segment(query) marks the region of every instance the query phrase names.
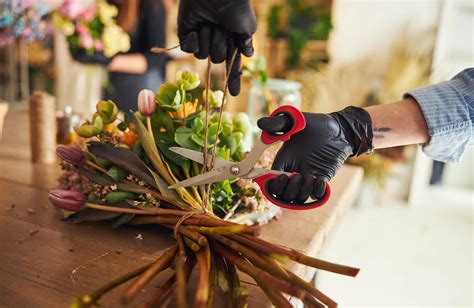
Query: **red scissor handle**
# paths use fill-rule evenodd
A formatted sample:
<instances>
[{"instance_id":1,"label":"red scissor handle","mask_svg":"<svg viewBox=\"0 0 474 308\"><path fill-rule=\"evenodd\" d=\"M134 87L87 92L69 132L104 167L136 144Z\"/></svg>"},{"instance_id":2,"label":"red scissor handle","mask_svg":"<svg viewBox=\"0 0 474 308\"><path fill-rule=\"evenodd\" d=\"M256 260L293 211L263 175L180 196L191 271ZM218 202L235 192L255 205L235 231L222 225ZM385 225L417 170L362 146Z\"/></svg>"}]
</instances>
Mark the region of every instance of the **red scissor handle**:
<instances>
[{"instance_id":1,"label":"red scissor handle","mask_svg":"<svg viewBox=\"0 0 474 308\"><path fill-rule=\"evenodd\" d=\"M328 200L330 196L331 192L330 185L326 181L326 192L323 198L319 200L314 201L307 203L295 203L285 202L278 199L268 192L268 186L267 188L268 181L278 176L278 174L268 173L253 179L259 186L265 197L274 204L280 207L293 210L308 210L316 208L324 205Z\"/></svg>"},{"instance_id":2,"label":"red scissor handle","mask_svg":"<svg viewBox=\"0 0 474 308\"><path fill-rule=\"evenodd\" d=\"M303 130L306 126L306 122L303 114L300 110L293 106L289 105L285 105L277 108L270 116L277 116L281 114L285 114L291 117L293 124L292 128L287 132L281 135L271 134L267 132L263 131L261 137L262 142L267 145L275 143L279 141L283 141L284 142L290 140L291 136Z\"/></svg>"}]
</instances>

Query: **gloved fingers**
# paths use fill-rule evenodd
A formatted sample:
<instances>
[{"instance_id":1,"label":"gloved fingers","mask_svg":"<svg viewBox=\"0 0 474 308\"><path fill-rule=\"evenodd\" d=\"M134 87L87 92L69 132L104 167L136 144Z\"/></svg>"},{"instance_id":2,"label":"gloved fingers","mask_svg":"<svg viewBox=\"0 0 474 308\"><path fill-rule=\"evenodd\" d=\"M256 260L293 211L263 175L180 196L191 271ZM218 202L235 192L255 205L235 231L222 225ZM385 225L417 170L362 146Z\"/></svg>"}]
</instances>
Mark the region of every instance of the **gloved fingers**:
<instances>
[{"instance_id":1,"label":"gloved fingers","mask_svg":"<svg viewBox=\"0 0 474 308\"><path fill-rule=\"evenodd\" d=\"M268 191L273 195L277 195L277 196L281 194L285 188L288 182L288 176L284 174L280 174L280 175L273 179L268 182Z\"/></svg>"},{"instance_id":2,"label":"gloved fingers","mask_svg":"<svg viewBox=\"0 0 474 308\"><path fill-rule=\"evenodd\" d=\"M283 114L271 117L264 117L260 118L257 122L258 127L264 131L273 134L280 133L284 133L290 130L292 125L292 122L290 118L284 114Z\"/></svg>"},{"instance_id":3,"label":"gloved fingers","mask_svg":"<svg viewBox=\"0 0 474 308\"><path fill-rule=\"evenodd\" d=\"M288 182L285 188L281 194L276 196L279 198L285 201L290 202L296 200L297 197L303 184L303 176L299 174L295 174L289 178Z\"/></svg>"},{"instance_id":4,"label":"gloved fingers","mask_svg":"<svg viewBox=\"0 0 474 308\"><path fill-rule=\"evenodd\" d=\"M314 183L314 176L310 174L307 174L303 175L303 182L301 187L300 190L297 195L296 200L299 203L303 203L309 198L313 191Z\"/></svg>"},{"instance_id":5,"label":"gloved fingers","mask_svg":"<svg viewBox=\"0 0 474 308\"><path fill-rule=\"evenodd\" d=\"M233 55L236 49L233 39L229 39L227 49L227 59L226 61L227 71L230 70L228 85L229 92L232 96L236 96L240 93L241 85L241 77L242 73L241 64L241 55L239 51L237 51L232 67L229 67L232 60Z\"/></svg>"},{"instance_id":6,"label":"gloved fingers","mask_svg":"<svg viewBox=\"0 0 474 308\"><path fill-rule=\"evenodd\" d=\"M197 53L199 50L199 38L197 32L193 31L186 34L178 35L179 39L180 46L182 51L189 53Z\"/></svg>"},{"instance_id":7,"label":"gloved fingers","mask_svg":"<svg viewBox=\"0 0 474 308\"><path fill-rule=\"evenodd\" d=\"M209 56L210 50L210 45L212 39L211 34L212 36L211 27L207 25L203 25L199 30L199 49L198 51L194 53L195 57L199 59L205 59Z\"/></svg>"},{"instance_id":8,"label":"gloved fingers","mask_svg":"<svg viewBox=\"0 0 474 308\"><path fill-rule=\"evenodd\" d=\"M312 198L317 199L321 199L325 196L326 192L326 183L327 181L325 177L320 176L316 176L315 175L314 180L313 190L311 194Z\"/></svg>"},{"instance_id":9,"label":"gloved fingers","mask_svg":"<svg viewBox=\"0 0 474 308\"><path fill-rule=\"evenodd\" d=\"M246 35L242 35L240 39L239 40L239 50L244 56L248 57L252 57L254 53L253 43L252 38L252 36Z\"/></svg>"},{"instance_id":10,"label":"gloved fingers","mask_svg":"<svg viewBox=\"0 0 474 308\"><path fill-rule=\"evenodd\" d=\"M216 64L221 63L226 59L227 51L226 37L224 33L220 28L216 27L214 27L212 35L212 39L210 47L210 53L211 61Z\"/></svg>"}]
</instances>

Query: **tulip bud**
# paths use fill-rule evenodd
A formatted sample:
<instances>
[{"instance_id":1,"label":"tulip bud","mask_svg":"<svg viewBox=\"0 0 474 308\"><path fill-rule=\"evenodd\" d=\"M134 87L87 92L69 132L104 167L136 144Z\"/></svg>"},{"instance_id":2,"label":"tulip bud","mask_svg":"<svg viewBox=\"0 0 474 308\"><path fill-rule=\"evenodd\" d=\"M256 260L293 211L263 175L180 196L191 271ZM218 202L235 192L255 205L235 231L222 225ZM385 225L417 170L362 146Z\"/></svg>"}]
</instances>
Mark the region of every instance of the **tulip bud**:
<instances>
[{"instance_id":1,"label":"tulip bud","mask_svg":"<svg viewBox=\"0 0 474 308\"><path fill-rule=\"evenodd\" d=\"M56 147L56 152L60 159L75 166L82 166L86 160L86 156L85 156L84 152L77 147L73 146L60 145Z\"/></svg>"},{"instance_id":2,"label":"tulip bud","mask_svg":"<svg viewBox=\"0 0 474 308\"><path fill-rule=\"evenodd\" d=\"M139 92L138 99L138 108L141 114L148 117L154 114L156 110L155 93L154 95L153 91L146 89L144 89Z\"/></svg>"},{"instance_id":3,"label":"tulip bud","mask_svg":"<svg viewBox=\"0 0 474 308\"><path fill-rule=\"evenodd\" d=\"M86 203L86 200L84 194L80 192L60 189L51 189L49 195L49 199L51 203L55 206L65 210L77 212L83 209Z\"/></svg>"}]
</instances>

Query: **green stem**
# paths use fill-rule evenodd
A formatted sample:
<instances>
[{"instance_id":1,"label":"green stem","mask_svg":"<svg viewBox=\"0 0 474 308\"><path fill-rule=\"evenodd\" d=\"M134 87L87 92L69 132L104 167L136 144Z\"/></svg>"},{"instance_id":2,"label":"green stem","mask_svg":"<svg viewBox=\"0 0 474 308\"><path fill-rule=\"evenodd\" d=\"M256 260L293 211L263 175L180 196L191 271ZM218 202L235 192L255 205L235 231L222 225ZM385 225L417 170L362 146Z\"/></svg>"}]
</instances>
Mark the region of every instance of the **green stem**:
<instances>
[{"instance_id":1,"label":"green stem","mask_svg":"<svg viewBox=\"0 0 474 308\"><path fill-rule=\"evenodd\" d=\"M89 160L86 160L86 165L88 165L93 168L98 170L105 174L108 172L106 169L100 166Z\"/></svg>"},{"instance_id":2,"label":"green stem","mask_svg":"<svg viewBox=\"0 0 474 308\"><path fill-rule=\"evenodd\" d=\"M157 215L157 213L149 211L147 211L136 209L123 208L108 206L89 203L86 203L85 206L86 208L90 208L92 209L106 211L110 212L123 213L141 215Z\"/></svg>"},{"instance_id":3,"label":"green stem","mask_svg":"<svg viewBox=\"0 0 474 308\"><path fill-rule=\"evenodd\" d=\"M85 295L81 297L82 304L87 305L91 305L96 303L104 294L127 281L136 277L144 272L154 264L153 262L146 265L136 269L133 271L118 277L115 279L102 286L89 295Z\"/></svg>"},{"instance_id":4,"label":"green stem","mask_svg":"<svg viewBox=\"0 0 474 308\"><path fill-rule=\"evenodd\" d=\"M198 202L202 205L203 205L203 200L202 200L200 195L196 187L197 186L192 186L192 191ZM191 177L189 173L189 170L183 169L185 176L188 179L192 178Z\"/></svg>"}]
</instances>

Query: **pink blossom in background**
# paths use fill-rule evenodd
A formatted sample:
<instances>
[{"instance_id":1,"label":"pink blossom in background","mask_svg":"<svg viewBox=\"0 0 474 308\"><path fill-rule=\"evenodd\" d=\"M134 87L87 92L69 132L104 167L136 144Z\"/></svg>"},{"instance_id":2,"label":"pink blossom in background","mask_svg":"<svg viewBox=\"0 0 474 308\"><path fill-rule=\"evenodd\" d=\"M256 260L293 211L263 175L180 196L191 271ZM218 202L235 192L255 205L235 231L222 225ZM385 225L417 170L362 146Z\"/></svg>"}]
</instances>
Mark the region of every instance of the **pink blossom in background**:
<instances>
[{"instance_id":1,"label":"pink blossom in background","mask_svg":"<svg viewBox=\"0 0 474 308\"><path fill-rule=\"evenodd\" d=\"M95 15L95 8L88 8L82 12L82 18L84 21L91 22Z\"/></svg>"},{"instance_id":2,"label":"pink blossom in background","mask_svg":"<svg viewBox=\"0 0 474 308\"><path fill-rule=\"evenodd\" d=\"M99 52L103 50L103 45L101 40L94 40L94 50Z\"/></svg>"},{"instance_id":3,"label":"pink blossom in background","mask_svg":"<svg viewBox=\"0 0 474 308\"><path fill-rule=\"evenodd\" d=\"M23 29L22 34L23 37L29 37L32 33L32 29L29 27L27 27Z\"/></svg>"},{"instance_id":4,"label":"pink blossom in background","mask_svg":"<svg viewBox=\"0 0 474 308\"><path fill-rule=\"evenodd\" d=\"M79 35L82 36L90 35L90 30L82 23L78 23L76 27L76 30Z\"/></svg>"},{"instance_id":5,"label":"pink blossom in background","mask_svg":"<svg viewBox=\"0 0 474 308\"><path fill-rule=\"evenodd\" d=\"M85 49L89 49L93 48L93 40L91 36L89 35L83 35L81 36L80 37L80 45Z\"/></svg>"},{"instance_id":6,"label":"pink blossom in background","mask_svg":"<svg viewBox=\"0 0 474 308\"><path fill-rule=\"evenodd\" d=\"M76 20L82 13L86 8L84 5L84 0L65 0L61 6L60 10L61 14L66 16L73 20Z\"/></svg>"},{"instance_id":7,"label":"pink blossom in background","mask_svg":"<svg viewBox=\"0 0 474 308\"><path fill-rule=\"evenodd\" d=\"M34 6L36 3L37 5L38 0L21 0L19 1L20 7L25 8L35 7Z\"/></svg>"}]
</instances>

